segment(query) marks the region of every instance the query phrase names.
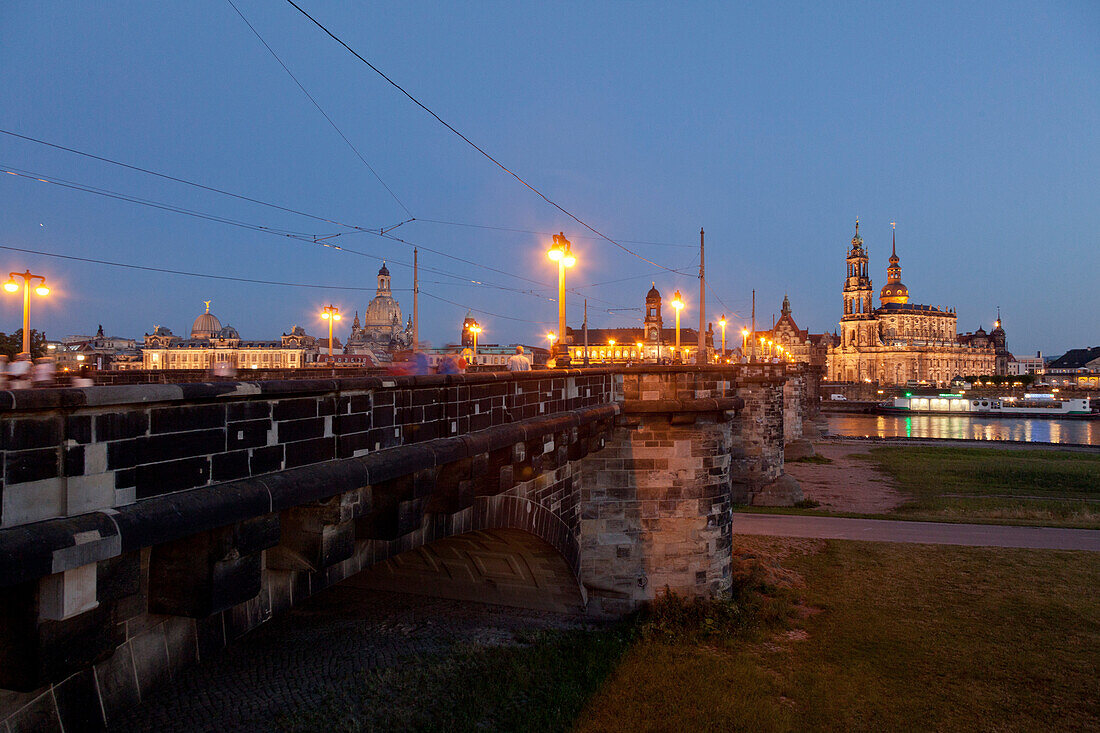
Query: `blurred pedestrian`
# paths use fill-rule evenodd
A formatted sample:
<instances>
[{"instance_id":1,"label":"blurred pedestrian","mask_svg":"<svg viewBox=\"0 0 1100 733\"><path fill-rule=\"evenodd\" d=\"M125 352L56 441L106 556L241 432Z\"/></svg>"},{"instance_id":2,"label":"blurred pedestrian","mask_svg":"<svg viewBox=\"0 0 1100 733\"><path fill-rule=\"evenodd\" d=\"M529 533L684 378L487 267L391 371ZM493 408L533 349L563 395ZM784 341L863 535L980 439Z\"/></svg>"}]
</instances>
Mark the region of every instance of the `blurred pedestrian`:
<instances>
[{"instance_id":1,"label":"blurred pedestrian","mask_svg":"<svg viewBox=\"0 0 1100 733\"><path fill-rule=\"evenodd\" d=\"M33 367L29 354L19 353L10 365L8 371L10 382L9 389L24 389L30 387L30 373Z\"/></svg>"},{"instance_id":2,"label":"blurred pedestrian","mask_svg":"<svg viewBox=\"0 0 1100 733\"><path fill-rule=\"evenodd\" d=\"M50 387L54 386L55 365L53 359L46 357L42 357L34 362L32 377L33 386L38 387Z\"/></svg>"},{"instance_id":3,"label":"blurred pedestrian","mask_svg":"<svg viewBox=\"0 0 1100 733\"><path fill-rule=\"evenodd\" d=\"M425 375L431 373L427 356L422 352L416 352L413 357L410 367L411 374L416 375Z\"/></svg>"},{"instance_id":4,"label":"blurred pedestrian","mask_svg":"<svg viewBox=\"0 0 1100 733\"><path fill-rule=\"evenodd\" d=\"M94 385L94 381L88 376L89 372L88 368L86 364L81 364L77 373L72 378L72 387L86 387Z\"/></svg>"}]
</instances>

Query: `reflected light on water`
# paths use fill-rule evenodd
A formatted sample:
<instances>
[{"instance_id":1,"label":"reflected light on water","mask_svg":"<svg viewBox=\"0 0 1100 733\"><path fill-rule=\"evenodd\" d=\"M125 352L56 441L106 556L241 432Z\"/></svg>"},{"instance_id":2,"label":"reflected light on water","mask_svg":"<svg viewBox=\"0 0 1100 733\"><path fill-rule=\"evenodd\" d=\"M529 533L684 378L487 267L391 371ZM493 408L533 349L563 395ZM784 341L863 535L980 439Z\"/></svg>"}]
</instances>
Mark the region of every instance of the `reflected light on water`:
<instances>
[{"instance_id":1,"label":"reflected light on water","mask_svg":"<svg viewBox=\"0 0 1100 733\"><path fill-rule=\"evenodd\" d=\"M828 416L830 434L846 436L932 438L939 439L1012 440L1018 441L1100 445L1100 421L957 416L953 415L872 415L834 414Z\"/></svg>"}]
</instances>

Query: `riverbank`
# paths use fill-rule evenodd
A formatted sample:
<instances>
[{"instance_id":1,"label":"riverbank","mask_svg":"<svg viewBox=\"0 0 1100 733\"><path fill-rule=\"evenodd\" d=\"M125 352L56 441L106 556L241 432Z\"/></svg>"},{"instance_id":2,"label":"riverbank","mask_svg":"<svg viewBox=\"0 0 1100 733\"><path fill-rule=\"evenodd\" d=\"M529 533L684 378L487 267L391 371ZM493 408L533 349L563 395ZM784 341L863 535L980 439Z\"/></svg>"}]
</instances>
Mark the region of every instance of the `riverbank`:
<instances>
[{"instance_id":1,"label":"riverbank","mask_svg":"<svg viewBox=\"0 0 1100 733\"><path fill-rule=\"evenodd\" d=\"M1057 446L1034 444L1012 446L977 443L937 445L846 439L817 441L818 458L787 463L784 470L801 483L806 502L798 507L766 511L788 514L825 515L939 522L982 523L1100 529L1100 451L1089 445L1070 451ZM748 506L740 511L764 511Z\"/></svg>"}]
</instances>

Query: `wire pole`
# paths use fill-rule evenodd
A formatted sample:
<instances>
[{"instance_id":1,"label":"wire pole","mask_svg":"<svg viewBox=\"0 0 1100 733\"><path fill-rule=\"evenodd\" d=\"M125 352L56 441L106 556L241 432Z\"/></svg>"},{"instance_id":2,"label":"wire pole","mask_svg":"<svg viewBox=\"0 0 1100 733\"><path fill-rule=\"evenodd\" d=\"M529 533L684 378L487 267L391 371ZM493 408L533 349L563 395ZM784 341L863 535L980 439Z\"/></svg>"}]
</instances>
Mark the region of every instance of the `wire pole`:
<instances>
[{"instance_id":1,"label":"wire pole","mask_svg":"<svg viewBox=\"0 0 1100 733\"><path fill-rule=\"evenodd\" d=\"M419 350L419 324L418 301L419 290L418 269L418 249L414 247L414 254L413 273L414 277L413 288L413 342L412 347L414 351Z\"/></svg>"},{"instance_id":2,"label":"wire pole","mask_svg":"<svg viewBox=\"0 0 1100 733\"><path fill-rule=\"evenodd\" d=\"M752 340L753 347L752 349L753 355L755 358L756 344L755 312L755 288L752 292L751 331L750 339Z\"/></svg>"},{"instance_id":3,"label":"wire pole","mask_svg":"<svg viewBox=\"0 0 1100 733\"><path fill-rule=\"evenodd\" d=\"M706 312L705 299L706 295L705 290L705 266L704 243L704 231L702 227L700 230L700 261L699 274L700 296L698 340L696 364L704 364L708 362L705 341Z\"/></svg>"},{"instance_id":4,"label":"wire pole","mask_svg":"<svg viewBox=\"0 0 1100 733\"><path fill-rule=\"evenodd\" d=\"M588 334L587 311L587 298L584 298L584 320L583 324L584 340L584 347L583 366L589 366L589 351Z\"/></svg>"}]
</instances>

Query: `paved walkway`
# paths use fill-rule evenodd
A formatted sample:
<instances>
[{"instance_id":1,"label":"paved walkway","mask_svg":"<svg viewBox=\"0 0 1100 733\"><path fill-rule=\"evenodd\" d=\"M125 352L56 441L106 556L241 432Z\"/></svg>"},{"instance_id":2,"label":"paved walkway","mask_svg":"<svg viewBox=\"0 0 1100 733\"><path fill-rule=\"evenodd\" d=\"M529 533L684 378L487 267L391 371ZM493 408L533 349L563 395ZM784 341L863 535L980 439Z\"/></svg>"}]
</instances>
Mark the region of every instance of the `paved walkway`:
<instances>
[{"instance_id":1,"label":"paved walkway","mask_svg":"<svg viewBox=\"0 0 1100 733\"><path fill-rule=\"evenodd\" d=\"M1100 551L1100 530L1020 526L944 523L814 516L746 513L734 513L732 528L735 534L890 542L1045 549Z\"/></svg>"},{"instance_id":2,"label":"paved walkway","mask_svg":"<svg viewBox=\"0 0 1100 733\"><path fill-rule=\"evenodd\" d=\"M161 686L146 701L111 721L110 731L172 733L262 733L296 727L287 717L323 704L370 672L406 664L409 656L443 654L468 645L491 646L515 644L533 630L582 628L588 625L584 619L550 612L518 609L357 588L353 578L331 588L256 629L201 664L185 669L176 679Z\"/></svg>"}]
</instances>

